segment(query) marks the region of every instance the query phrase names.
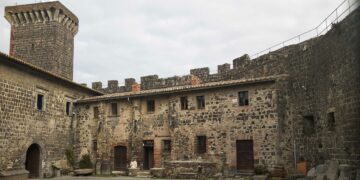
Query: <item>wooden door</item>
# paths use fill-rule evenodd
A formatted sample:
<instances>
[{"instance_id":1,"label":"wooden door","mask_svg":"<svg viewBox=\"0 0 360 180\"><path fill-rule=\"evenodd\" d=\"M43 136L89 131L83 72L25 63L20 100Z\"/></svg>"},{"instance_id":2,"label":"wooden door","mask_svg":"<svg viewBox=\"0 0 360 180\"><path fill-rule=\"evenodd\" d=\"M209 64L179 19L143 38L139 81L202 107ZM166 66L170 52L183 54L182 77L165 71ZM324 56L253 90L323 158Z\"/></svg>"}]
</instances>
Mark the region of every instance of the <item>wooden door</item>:
<instances>
[{"instance_id":1,"label":"wooden door","mask_svg":"<svg viewBox=\"0 0 360 180\"><path fill-rule=\"evenodd\" d=\"M114 149L114 170L126 170L127 166L127 148L124 146L116 146Z\"/></svg>"},{"instance_id":2,"label":"wooden door","mask_svg":"<svg viewBox=\"0 0 360 180\"><path fill-rule=\"evenodd\" d=\"M144 147L144 169L147 170L148 170L154 167L154 148L152 147Z\"/></svg>"},{"instance_id":3,"label":"wooden door","mask_svg":"<svg viewBox=\"0 0 360 180\"><path fill-rule=\"evenodd\" d=\"M28 149L26 154L25 169L29 171L29 178L36 178L40 177L40 147L36 144L32 144Z\"/></svg>"},{"instance_id":4,"label":"wooden door","mask_svg":"<svg viewBox=\"0 0 360 180\"><path fill-rule=\"evenodd\" d=\"M253 170L254 168L254 158L253 145L253 141L251 140L237 140L236 143L236 147L237 165L237 169L240 170Z\"/></svg>"}]
</instances>

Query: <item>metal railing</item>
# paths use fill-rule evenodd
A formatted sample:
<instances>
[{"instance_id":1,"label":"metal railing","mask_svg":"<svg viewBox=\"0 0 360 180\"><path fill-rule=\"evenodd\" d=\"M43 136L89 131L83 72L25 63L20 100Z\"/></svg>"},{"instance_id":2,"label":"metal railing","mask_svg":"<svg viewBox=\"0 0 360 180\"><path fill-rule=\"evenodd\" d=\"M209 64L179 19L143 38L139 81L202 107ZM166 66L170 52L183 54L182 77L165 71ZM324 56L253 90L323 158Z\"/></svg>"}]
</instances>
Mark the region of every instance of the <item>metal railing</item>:
<instances>
[{"instance_id":1,"label":"metal railing","mask_svg":"<svg viewBox=\"0 0 360 180\"><path fill-rule=\"evenodd\" d=\"M314 28L293 37L263 50L256 53L252 55L250 55L250 58L253 59L258 57L264 54L269 53L273 51L289 45L296 44L297 44L314 37L317 37L324 34L330 30L333 24L340 22L342 20L348 15L352 12L359 7L360 1L360 0L344 0L341 4L324 19L319 25Z\"/></svg>"}]
</instances>

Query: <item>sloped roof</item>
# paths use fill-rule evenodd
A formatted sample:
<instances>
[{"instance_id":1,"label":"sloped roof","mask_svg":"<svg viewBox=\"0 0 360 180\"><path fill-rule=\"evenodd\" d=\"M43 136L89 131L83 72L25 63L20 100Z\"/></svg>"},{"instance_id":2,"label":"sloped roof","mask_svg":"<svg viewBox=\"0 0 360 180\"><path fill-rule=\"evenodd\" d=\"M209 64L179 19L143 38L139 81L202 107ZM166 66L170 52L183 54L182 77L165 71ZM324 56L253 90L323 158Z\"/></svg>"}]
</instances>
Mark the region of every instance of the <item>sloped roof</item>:
<instances>
[{"instance_id":1,"label":"sloped roof","mask_svg":"<svg viewBox=\"0 0 360 180\"><path fill-rule=\"evenodd\" d=\"M77 103L81 103L101 101L130 98L133 97L141 97L157 95L171 94L175 93L184 92L188 92L192 91L212 89L228 87L234 86L263 83L270 82L274 82L279 79L283 79L289 76L285 74L281 74L283 75L278 75L262 77L254 78L243 79L223 81L206 83L202 84L192 85L188 85L171 87L158 89L144 90L136 92L126 92L107 94L100 96L86 98L78 100Z\"/></svg>"},{"instance_id":2,"label":"sloped roof","mask_svg":"<svg viewBox=\"0 0 360 180\"><path fill-rule=\"evenodd\" d=\"M0 63L4 63L11 64L18 67L23 68L24 68L24 70L32 71L32 74L44 77L44 78L58 81L60 84L60 82L65 84L91 93L95 95L101 95L105 94L101 92L87 87L74 82L70 80L65 78L46 70L36 66L28 62L22 60L18 58L13 57L1 52L0 53Z\"/></svg>"}]
</instances>

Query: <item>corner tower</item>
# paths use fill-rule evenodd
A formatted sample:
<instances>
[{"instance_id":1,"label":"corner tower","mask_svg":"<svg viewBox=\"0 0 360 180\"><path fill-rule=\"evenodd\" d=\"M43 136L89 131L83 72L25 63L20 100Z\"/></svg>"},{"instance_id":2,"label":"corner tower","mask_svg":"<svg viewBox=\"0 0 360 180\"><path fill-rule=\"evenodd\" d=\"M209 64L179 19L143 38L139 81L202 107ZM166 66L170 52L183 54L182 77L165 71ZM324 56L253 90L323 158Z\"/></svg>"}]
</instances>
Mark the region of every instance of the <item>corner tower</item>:
<instances>
[{"instance_id":1,"label":"corner tower","mask_svg":"<svg viewBox=\"0 0 360 180\"><path fill-rule=\"evenodd\" d=\"M74 37L78 30L78 18L60 2L57 1L53 2L49 2L23 5L11 6L5 8L5 17L11 25L10 52L10 55L21 59L46 70L71 80L73 79L73 65L74 43Z\"/></svg>"}]
</instances>

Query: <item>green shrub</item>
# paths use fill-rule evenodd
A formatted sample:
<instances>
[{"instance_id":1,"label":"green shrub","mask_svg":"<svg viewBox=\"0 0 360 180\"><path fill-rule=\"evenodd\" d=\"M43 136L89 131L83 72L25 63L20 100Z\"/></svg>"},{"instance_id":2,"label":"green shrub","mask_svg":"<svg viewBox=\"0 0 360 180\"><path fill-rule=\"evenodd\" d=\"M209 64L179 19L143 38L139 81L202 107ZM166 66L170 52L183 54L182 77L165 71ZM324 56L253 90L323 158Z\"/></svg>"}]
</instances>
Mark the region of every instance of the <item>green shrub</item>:
<instances>
[{"instance_id":1,"label":"green shrub","mask_svg":"<svg viewBox=\"0 0 360 180\"><path fill-rule=\"evenodd\" d=\"M82 156L80 162L79 160L79 164L78 164L80 169L92 168L93 166L92 162L91 161L90 155L86 154Z\"/></svg>"},{"instance_id":2,"label":"green shrub","mask_svg":"<svg viewBox=\"0 0 360 180\"><path fill-rule=\"evenodd\" d=\"M65 149L65 154L67 161L68 165L72 168L74 168L76 164L74 153L73 149L70 147L69 147Z\"/></svg>"}]
</instances>

